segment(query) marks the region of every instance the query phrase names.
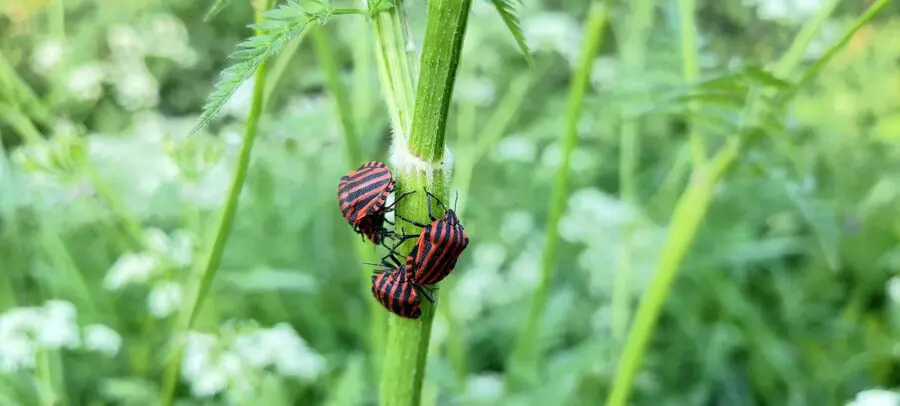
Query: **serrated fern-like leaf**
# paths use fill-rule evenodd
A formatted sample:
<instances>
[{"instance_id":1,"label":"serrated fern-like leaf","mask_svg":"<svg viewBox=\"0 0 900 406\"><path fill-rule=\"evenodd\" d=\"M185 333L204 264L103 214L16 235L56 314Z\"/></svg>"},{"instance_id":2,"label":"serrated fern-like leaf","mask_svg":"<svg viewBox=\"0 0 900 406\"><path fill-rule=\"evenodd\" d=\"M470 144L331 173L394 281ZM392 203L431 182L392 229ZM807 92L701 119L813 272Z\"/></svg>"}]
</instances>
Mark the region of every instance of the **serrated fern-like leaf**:
<instances>
[{"instance_id":1,"label":"serrated fern-like leaf","mask_svg":"<svg viewBox=\"0 0 900 406\"><path fill-rule=\"evenodd\" d=\"M218 80L204 106L199 121L189 134L194 134L209 123L224 106L233 95L241 84L253 75L261 64L281 51L285 44L298 36L313 22L323 24L331 14L331 9L327 8L313 13L308 12L298 3L292 0L281 6L264 13L262 23L249 25L260 33L251 37L238 45L236 50L229 57L234 63L221 72Z\"/></svg>"},{"instance_id":2,"label":"serrated fern-like leaf","mask_svg":"<svg viewBox=\"0 0 900 406\"><path fill-rule=\"evenodd\" d=\"M526 59L529 65L533 65L533 58L520 24L513 0L490 0L498 12Z\"/></svg>"}]
</instances>

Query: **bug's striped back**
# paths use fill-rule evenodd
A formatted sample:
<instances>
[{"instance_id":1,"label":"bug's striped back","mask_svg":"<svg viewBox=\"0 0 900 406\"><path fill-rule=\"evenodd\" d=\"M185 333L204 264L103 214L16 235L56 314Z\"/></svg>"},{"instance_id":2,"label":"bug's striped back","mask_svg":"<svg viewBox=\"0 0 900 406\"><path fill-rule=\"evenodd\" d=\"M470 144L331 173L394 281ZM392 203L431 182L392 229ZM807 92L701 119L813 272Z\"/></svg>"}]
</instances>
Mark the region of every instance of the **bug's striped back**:
<instances>
[{"instance_id":1,"label":"bug's striped back","mask_svg":"<svg viewBox=\"0 0 900 406\"><path fill-rule=\"evenodd\" d=\"M421 315L421 310L420 299L409 278L404 267L386 272L378 273L372 276L372 294L381 305L393 313L405 318L418 319Z\"/></svg>"},{"instance_id":2,"label":"bug's striped back","mask_svg":"<svg viewBox=\"0 0 900 406\"><path fill-rule=\"evenodd\" d=\"M339 183L338 194L338 201L342 213L351 225L356 226L367 216L384 216L381 212L389 195L394 189L394 185L391 171L384 163L376 161L370 161L352 172L342 177Z\"/></svg>"},{"instance_id":3,"label":"bug's striped back","mask_svg":"<svg viewBox=\"0 0 900 406\"><path fill-rule=\"evenodd\" d=\"M411 278L417 283L423 285L431 285L441 281L453 271L459 257L468 245L469 241L467 234L453 211L448 209L443 218L436 220L429 225L423 228L416 245L408 258L413 272Z\"/></svg>"}]
</instances>

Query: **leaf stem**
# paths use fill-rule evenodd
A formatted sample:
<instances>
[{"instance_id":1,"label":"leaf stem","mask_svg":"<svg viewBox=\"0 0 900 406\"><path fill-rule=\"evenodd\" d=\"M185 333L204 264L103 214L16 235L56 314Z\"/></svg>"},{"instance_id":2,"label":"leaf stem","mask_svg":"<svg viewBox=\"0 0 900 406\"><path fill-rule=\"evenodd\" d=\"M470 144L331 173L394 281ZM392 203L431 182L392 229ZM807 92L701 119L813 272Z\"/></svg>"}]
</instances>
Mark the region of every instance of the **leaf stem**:
<instances>
[{"instance_id":1,"label":"leaf stem","mask_svg":"<svg viewBox=\"0 0 900 406\"><path fill-rule=\"evenodd\" d=\"M413 113L408 146L402 134L395 133L393 157L397 179L397 194L412 191L418 192L398 203L397 211L401 216L421 221L429 219L424 188L446 202L448 195L443 162L446 120L471 4L471 0L430 0L428 4L428 15L422 53L422 63L426 68L419 79L414 111L406 110L397 112L404 114ZM385 406L418 406L420 402L435 306L423 299L421 319L406 319L391 314L388 319L388 335L383 362L380 390L380 405ZM415 77L414 68L400 65L393 70L407 72L410 78ZM385 51L376 50L380 65L384 60ZM409 241L400 249L409 250L416 242ZM415 226L405 232L417 233ZM391 77L382 74L382 86L385 80ZM414 107L411 102L405 108ZM402 60L392 60L396 64ZM382 44L383 38L376 41Z\"/></svg>"},{"instance_id":2,"label":"leaf stem","mask_svg":"<svg viewBox=\"0 0 900 406\"><path fill-rule=\"evenodd\" d=\"M403 145L407 144L411 128L415 95L415 80L417 69L417 65L413 58L409 58L407 48L411 41L408 35L405 22L402 18L401 0L384 0L393 2L394 7L387 11L382 11L374 14L373 19L376 64L386 106L391 119L395 143L402 140ZM378 1L368 0L370 8Z\"/></svg>"},{"instance_id":3,"label":"leaf stem","mask_svg":"<svg viewBox=\"0 0 900 406\"><path fill-rule=\"evenodd\" d=\"M631 259L635 224L629 223L624 228L622 235L622 247L619 251L614 276L611 303L612 335L618 343L624 342L630 316L632 266ZM652 27L655 0L634 1L628 21L628 28L622 53L623 67L625 71L637 75L643 71L646 57L645 52L647 38ZM636 117L629 117L622 123L620 135L620 152L619 171L620 199L629 205L637 205L638 201L636 189L638 164L640 153L639 135L641 120Z\"/></svg>"},{"instance_id":4,"label":"leaf stem","mask_svg":"<svg viewBox=\"0 0 900 406\"><path fill-rule=\"evenodd\" d=\"M182 340L193 327L211 287L223 255L233 224L240 196L247 174L261 114L263 109L265 84L268 62L262 62L257 69L255 78L250 112L247 119L243 140L231 185L218 222L217 231L198 285L191 298L191 306L183 308L179 315L174 355L170 360L165 373L164 380L162 405L170 406L174 399L180 367L183 344ZM257 24L261 23L264 9L260 7L255 10L255 17Z\"/></svg>"},{"instance_id":5,"label":"leaf stem","mask_svg":"<svg viewBox=\"0 0 900 406\"><path fill-rule=\"evenodd\" d=\"M534 369L537 364L535 343L538 330L547 300L558 243L558 224L563 212L568 189L570 158L578 140L578 124L593 62L602 41L607 19L609 0L597 1L592 2L584 29L583 41L578 68L571 82L566 119L562 142L562 157L557 174L551 201L546 229L545 244L541 264L540 280L533 296L528 318L516 344L510 360L510 384L520 386L526 384L523 374Z\"/></svg>"},{"instance_id":6,"label":"leaf stem","mask_svg":"<svg viewBox=\"0 0 900 406\"><path fill-rule=\"evenodd\" d=\"M680 35L683 77L686 84L694 83L699 77L699 68L695 16L696 0L679 0ZM692 166L699 168L705 163L707 153L704 140L695 127L688 122L688 128ZM701 107L698 101L693 100L688 103L689 118L696 115Z\"/></svg>"}]
</instances>

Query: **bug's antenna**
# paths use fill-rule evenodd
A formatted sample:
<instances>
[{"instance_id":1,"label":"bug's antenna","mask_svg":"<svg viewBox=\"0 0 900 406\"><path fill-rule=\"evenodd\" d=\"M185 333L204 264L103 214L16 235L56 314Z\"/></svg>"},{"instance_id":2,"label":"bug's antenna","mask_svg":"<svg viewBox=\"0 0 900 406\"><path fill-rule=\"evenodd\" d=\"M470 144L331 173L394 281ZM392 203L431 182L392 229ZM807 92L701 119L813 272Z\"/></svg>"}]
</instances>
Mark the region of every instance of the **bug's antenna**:
<instances>
[{"instance_id":1,"label":"bug's antenna","mask_svg":"<svg viewBox=\"0 0 900 406\"><path fill-rule=\"evenodd\" d=\"M456 196L454 200L454 212L456 211L458 202L459 193L458 189L456 192Z\"/></svg>"}]
</instances>

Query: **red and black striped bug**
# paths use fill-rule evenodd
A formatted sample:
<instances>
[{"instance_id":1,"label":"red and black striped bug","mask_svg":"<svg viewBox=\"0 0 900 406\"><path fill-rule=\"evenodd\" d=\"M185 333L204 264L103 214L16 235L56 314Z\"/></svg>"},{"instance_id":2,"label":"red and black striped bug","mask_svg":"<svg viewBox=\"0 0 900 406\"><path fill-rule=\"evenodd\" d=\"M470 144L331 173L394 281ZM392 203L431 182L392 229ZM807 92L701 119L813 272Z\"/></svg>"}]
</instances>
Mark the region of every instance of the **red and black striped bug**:
<instances>
[{"instance_id":1,"label":"red and black striped bug","mask_svg":"<svg viewBox=\"0 0 900 406\"><path fill-rule=\"evenodd\" d=\"M415 283L410 280L405 265L392 269L376 270L372 278L372 294L381 305L393 313L405 318L418 319L421 315L421 303L418 290Z\"/></svg>"},{"instance_id":2,"label":"red and black striped bug","mask_svg":"<svg viewBox=\"0 0 900 406\"><path fill-rule=\"evenodd\" d=\"M387 198L394 189L394 183L391 171L383 162L371 161L364 164L354 171L344 176L340 180L338 190L338 201L343 215L354 229L358 233L376 244L380 244L384 238L393 233L383 227L386 221L384 217L393 207L397 202L410 193L400 195L391 206L385 206Z\"/></svg>"},{"instance_id":3,"label":"red and black striped bug","mask_svg":"<svg viewBox=\"0 0 900 406\"><path fill-rule=\"evenodd\" d=\"M449 275L454 269L458 259L469 243L468 237L454 210L448 208L435 196L426 190L429 217L432 222L426 225L398 216L395 216L423 229L419 235L412 234L399 236L398 243L410 238L418 237L416 245L407 257L407 266L411 271L410 278L416 283L422 285L432 285L439 282ZM442 218L436 218L433 214L431 204L432 197L444 208L445 213Z\"/></svg>"}]
</instances>

